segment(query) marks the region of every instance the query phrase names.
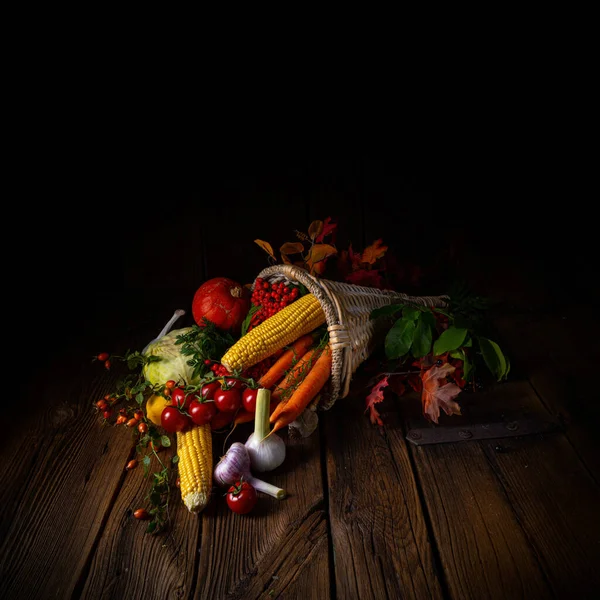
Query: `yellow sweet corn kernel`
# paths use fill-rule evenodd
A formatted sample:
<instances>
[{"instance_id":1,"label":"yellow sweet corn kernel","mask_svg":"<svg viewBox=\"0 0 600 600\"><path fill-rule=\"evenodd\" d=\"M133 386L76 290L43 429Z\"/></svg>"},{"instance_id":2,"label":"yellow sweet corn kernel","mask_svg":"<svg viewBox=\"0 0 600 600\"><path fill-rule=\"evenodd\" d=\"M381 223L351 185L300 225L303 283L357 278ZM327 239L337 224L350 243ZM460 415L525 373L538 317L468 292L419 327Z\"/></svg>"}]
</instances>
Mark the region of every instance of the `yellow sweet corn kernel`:
<instances>
[{"instance_id":1,"label":"yellow sweet corn kernel","mask_svg":"<svg viewBox=\"0 0 600 600\"><path fill-rule=\"evenodd\" d=\"M242 371L256 364L274 353L278 350L292 343L300 337L314 330L326 321L325 313L316 297L311 294L306 294L247 333L226 352L221 361L230 373L238 370Z\"/></svg>"},{"instance_id":2,"label":"yellow sweet corn kernel","mask_svg":"<svg viewBox=\"0 0 600 600\"><path fill-rule=\"evenodd\" d=\"M187 508L192 512L200 512L207 505L212 487L212 444L211 429L209 423L198 426L194 426L183 432L177 432L177 453L179 457L178 468L179 472L181 496Z\"/></svg>"}]
</instances>

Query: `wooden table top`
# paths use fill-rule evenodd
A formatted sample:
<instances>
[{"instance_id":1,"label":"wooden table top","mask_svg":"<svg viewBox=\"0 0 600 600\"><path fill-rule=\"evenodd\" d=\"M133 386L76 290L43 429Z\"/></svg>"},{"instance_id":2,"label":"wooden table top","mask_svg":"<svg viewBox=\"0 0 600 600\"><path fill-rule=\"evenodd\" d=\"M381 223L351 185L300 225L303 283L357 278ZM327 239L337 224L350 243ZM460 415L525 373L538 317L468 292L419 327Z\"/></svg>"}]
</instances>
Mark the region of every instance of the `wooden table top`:
<instances>
[{"instance_id":1,"label":"wooden table top","mask_svg":"<svg viewBox=\"0 0 600 600\"><path fill-rule=\"evenodd\" d=\"M141 469L123 471L133 451L130 430L102 426L91 402L111 390L115 378L90 366L88 351L72 353L39 373L44 385L34 382L25 391L38 402L17 416L15 428L1 446L2 469L0 539L0 598L316 598L507 598L590 597L600 582L600 522L598 518L600 463L590 418L577 398L587 392L580 349L571 337L577 319L513 314L499 317L496 324L515 363L514 374L507 383L462 398L466 422L482 405L497 413L515 408L523 414L546 412L568 418L567 432L416 447L405 439L408 418L414 413L414 398L382 403L385 427L373 427L364 413L364 395L360 390L321 415L319 430L305 440L286 439L289 453L283 466L264 477L290 493L283 502L261 495L256 511L244 517L229 512L220 490L214 489L210 504L200 516L190 514L180 502L173 502L170 532L154 536L144 534L145 524L132 517L132 511L143 505L148 486ZM134 348L157 324L146 321L125 336ZM224 436L214 435L215 461L223 453ZM441 425L456 425L455 417L443 420ZM240 428L239 440L250 432Z\"/></svg>"}]
</instances>

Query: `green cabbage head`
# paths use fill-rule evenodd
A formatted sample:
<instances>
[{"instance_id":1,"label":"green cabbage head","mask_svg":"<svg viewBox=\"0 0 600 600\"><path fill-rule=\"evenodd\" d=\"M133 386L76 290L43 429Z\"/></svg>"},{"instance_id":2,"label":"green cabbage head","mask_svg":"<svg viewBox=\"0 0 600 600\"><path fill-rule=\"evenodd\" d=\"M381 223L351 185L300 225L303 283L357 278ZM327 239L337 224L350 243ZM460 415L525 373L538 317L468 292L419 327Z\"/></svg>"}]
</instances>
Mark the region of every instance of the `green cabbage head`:
<instances>
[{"instance_id":1,"label":"green cabbage head","mask_svg":"<svg viewBox=\"0 0 600 600\"><path fill-rule=\"evenodd\" d=\"M188 327L176 330L173 330L158 340L151 343L143 354L147 356L150 355L160 357L159 361L149 363L144 366L143 373L145 379L154 385L163 384L168 380L183 381L187 384L194 384L199 381L192 379L193 368L187 364L189 357L181 355L181 345L176 345L176 337L187 333L192 329Z\"/></svg>"}]
</instances>

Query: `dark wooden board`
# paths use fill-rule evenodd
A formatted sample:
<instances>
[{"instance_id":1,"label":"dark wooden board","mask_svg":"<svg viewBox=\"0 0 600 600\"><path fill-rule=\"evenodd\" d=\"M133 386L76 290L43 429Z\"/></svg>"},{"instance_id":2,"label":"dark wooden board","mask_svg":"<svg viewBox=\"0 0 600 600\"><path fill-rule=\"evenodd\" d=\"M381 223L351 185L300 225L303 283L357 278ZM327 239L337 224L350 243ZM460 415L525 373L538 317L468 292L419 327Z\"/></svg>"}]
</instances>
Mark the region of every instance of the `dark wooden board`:
<instances>
[{"instance_id":1,"label":"dark wooden board","mask_svg":"<svg viewBox=\"0 0 600 600\"><path fill-rule=\"evenodd\" d=\"M145 534L147 522L136 520L132 513L138 508L150 508L145 498L151 482L146 478L141 465L128 474L108 518L91 563L82 592L82 598L189 598L192 589L194 569L197 559L196 550L200 533L200 518L188 511L182 502L178 489L174 487L169 504L170 530L154 535ZM164 464L175 454L177 448L173 447L158 452ZM158 464L154 458L150 470L159 469Z\"/></svg>"},{"instance_id":2,"label":"dark wooden board","mask_svg":"<svg viewBox=\"0 0 600 600\"><path fill-rule=\"evenodd\" d=\"M565 598L571 593L591 594L597 583L597 575L592 572L594 561L589 558L596 555L600 529L594 512L600 501L600 491L563 434L546 435L412 448L420 480L451 594L458 598L548 597L550 593ZM481 402L486 402L500 414L505 406L514 404L514 398L534 413L540 401L526 381L514 381L497 387L487 394L478 394Z\"/></svg>"},{"instance_id":3,"label":"dark wooden board","mask_svg":"<svg viewBox=\"0 0 600 600\"><path fill-rule=\"evenodd\" d=\"M92 370L77 371L74 362L68 378L47 383L47 387L39 390L38 400L45 408L38 419L33 421L7 444L2 445L0 461L3 470L0 503L2 507L0 550L1 562L0 597L37 598L67 598L76 588L104 524L106 516L122 483L124 465L132 447L132 439L109 427L103 427L91 403L111 390L111 378L99 377L92 378ZM46 402L46 395L54 401Z\"/></svg>"},{"instance_id":4,"label":"dark wooden board","mask_svg":"<svg viewBox=\"0 0 600 600\"><path fill-rule=\"evenodd\" d=\"M231 512L219 492L203 514L199 565L196 584L196 598L250 599L255 598L329 598L330 588L327 542L327 522L324 507L319 437L315 434L309 438L296 440L286 439L287 449L286 462L274 472L265 473L263 479L287 490L288 497L280 501L260 493L257 508L247 515L236 515ZM245 439L253 429L247 426L235 434L229 441ZM222 443L215 439L217 457Z\"/></svg>"},{"instance_id":5,"label":"dark wooden board","mask_svg":"<svg viewBox=\"0 0 600 600\"><path fill-rule=\"evenodd\" d=\"M341 598L442 598L442 590L435 567L433 553L406 445L396 411L382 413L387 423L384 429L373 427L364 413L360 397L349 397L338 402L325 417L325 430L328 485L337 596Z\"/></svg>"},{"instance_id":6,"label":"dark wooden board","mask_svg":"<svg viewBox=\"0 0 600 600\"><path fill-rule=\"evenodd\" d=\"M594 398L594 388L588 383L596 370L597 343L600 333L598 323L590 306L578 305L566 307L560 313L538 314L498 315L494 321L507 352L522 368L534 388L551 412L563 419L566 425L566 435L595 479L600 483L600 448L598 444L597 425L600 420L600 405Z\"/></svg>"}]
</instances>

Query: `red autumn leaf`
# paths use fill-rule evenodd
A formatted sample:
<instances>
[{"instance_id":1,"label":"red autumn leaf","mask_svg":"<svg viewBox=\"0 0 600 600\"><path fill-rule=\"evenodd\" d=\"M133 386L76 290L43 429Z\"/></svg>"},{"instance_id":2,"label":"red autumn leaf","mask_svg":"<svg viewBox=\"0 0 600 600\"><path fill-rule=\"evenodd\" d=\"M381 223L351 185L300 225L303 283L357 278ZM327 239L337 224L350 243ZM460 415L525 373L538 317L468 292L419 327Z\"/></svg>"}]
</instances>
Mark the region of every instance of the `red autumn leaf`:
<instances>
[{"instance_id":1,"label":"red autumn leaf","mask_svg":"<svg viewBox=\"0 0 600 600\"><path fill-rule=\"evenodd\" d=\"M384 376L372 389L370 394L366 398L366 403L367 407L365 411L370 410L370 419L372 424L377 424L381 426L383 425L383 421L381 419L379 414L374 405L384 400L384 395L383 388L388 387L388 376Z\"/></svg>"},{"instance_id":2,"label":"red autumn leaf","mask_svg":"<svg viewBox=\"0 0 600 600\"><path fill-rule=\"evenodd\" d=\"M359 253L355 253L352 248L352 244L349 245L348 254L352 268L353 272L354 270L358 270L360 269L361 259L361 254Z\"/></svg>"},{"instance_id":3,"label":"red autumn leaf","mask_svg":"<svg viewBox=\"0 0 600 600\"><path fill-rule=\"evenodd\" d=\"M423 383L422 400L424 416L437 424L441 408L448 415L461 414L460 407L454 400L462 390L455 383L446 383L446 377L455 371L455 367L447 363L441 366L434 366L424 372L421 376Z\"/></svg>"},{"instance_id":4,"label":"red autumn leaf","mask_svg":"<svg viewBox=\"0 0 600 600\"><path fill-rule=\"evenodd\" d=\"M323 223L323 227L321 232L317 236L315 240L317 243L321 243L327 235L333 234L337 227L337 223L331 223L331 217L327 217ZM331 240L334 242L336 240Z\"/></svg>"},{"instance_id":5,"label":"red autumn leaf","mask_svg":"<svg viewBox=\"0 0 600 600\"><path fill-rule=\"evenodd\" d=\"M389 382L389 389L393 391L397 396L401 397L406 391L406 385L402 382L402 377L396 376L392 376Z\"/></svg>"},{"instance_id":6,"label":"red autumn leaf","mask_svg":"<svg viewBox=\"0 0 600 600\"><path fill-rule=\"evenodd\" d=\"M353 284L382 289L383 285L383 279L377 270L367 270L361 269L348 274L345 278L346 281Z\"/></svg>"},{"instance_id":7,"label":"red autumn leaf","mask_svg":"<svg viewBox=\"0 0 600 600\"><path fill-rule=\"evenodd\" d=\"M416 392L421 392L423 387L423 385L421 377L417 374L412 374L408 375L407 380L412 389Z\"/></svg>"},{"instance_id":8,"label":"red autumn leaf","mask_svg":"<svg viewBox=\"0 0 600 600\"><path fill-rule=\"evenodd\" d=\"M378 259L383 257L388 248L388 247L383 245L383 239L378 239L372 244L366 248L362 254L362 262L370 264L374 264Z\"/></svg>"}]
</instances>

